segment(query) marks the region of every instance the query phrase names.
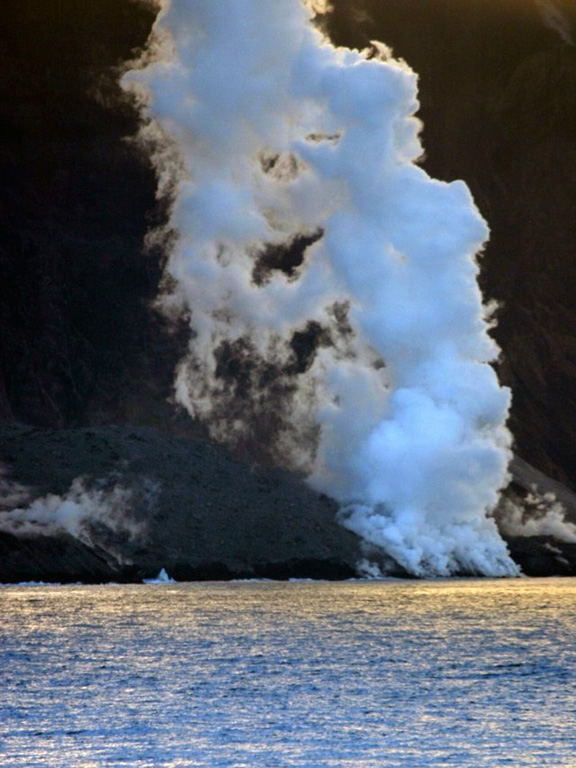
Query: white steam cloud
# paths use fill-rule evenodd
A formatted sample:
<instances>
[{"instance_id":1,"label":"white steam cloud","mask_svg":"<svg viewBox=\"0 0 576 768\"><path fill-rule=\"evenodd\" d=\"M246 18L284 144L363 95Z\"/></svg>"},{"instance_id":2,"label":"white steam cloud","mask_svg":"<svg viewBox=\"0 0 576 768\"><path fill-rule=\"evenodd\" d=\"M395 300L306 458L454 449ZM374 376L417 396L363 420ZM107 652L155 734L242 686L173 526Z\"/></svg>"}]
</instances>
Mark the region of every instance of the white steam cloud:
<instances>
[{"instance_id":1,"label":"white steam cloud","mask_svg":"<svg viewBox=\"0 0 576 768\"><path fill-rule=\"evenodd\" d=\"M214 438L235 445L267 439L281 458L308 474L310 483L341 502L343 523L417 576L446 575L462 571L497 576L518 574L491 516L507 474L511 439L505 425L510 400L490 365L499 352L488 334L489 316L477 284L477 254L488 234L465 183L432 181L415 163L422 151L418 136L416 75L378 42L365 52L333 47L310 22L326 3L304 4L296 0L168 0L161 5L148 53L123 79L123 86L137 95L143 118L142 138L150 146L159 174L159 193L173 196L169 227L172 239L162 306L166 312L191 318L190 351L177 370L176 391L179 402L208 425Z\"/></svg>"},{"instance_id":2,"label":"white steam cloud","mask_svg":"<svg viewBox=\"0 0 576 768\"><path fill-rule=\"evenodd\" d=\"M576 543L576 525L567 520L565 508L552 492L541 494L534 485L532 489L522 500L517 502L512 499L504 499L497 511L497 520L499 528L505 535L526 537L541 536L549 536L560 541Z\"/></svg>"},{"instance_id":3,"label":"white steam cloud","mask_svg":"<svg viewBox=\"0 0 576 768\"><path fill-rule=\"evenodd\" d=\"M110 532L136 540L143 536L144 526L132 516L133 491L115 483L110 487L109 482L88 485L83 478L76 478L65 495L50 494L31 500L34 491L19 484L12 483L0 472L0 531L18 536L27 535L55 535L67 533L87 544L92 544ZM152 499L156 488L151 484L141 488L140 494Z\"/></svg>"}]
</instances>

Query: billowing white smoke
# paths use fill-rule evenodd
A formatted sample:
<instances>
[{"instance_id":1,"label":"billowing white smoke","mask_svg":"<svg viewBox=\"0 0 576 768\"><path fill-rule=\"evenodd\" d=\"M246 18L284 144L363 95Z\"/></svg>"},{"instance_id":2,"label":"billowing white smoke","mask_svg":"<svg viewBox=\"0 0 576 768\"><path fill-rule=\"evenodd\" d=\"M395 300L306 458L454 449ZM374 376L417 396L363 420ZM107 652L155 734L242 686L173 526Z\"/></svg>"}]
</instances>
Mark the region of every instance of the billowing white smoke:
<instances>
[{"instance_id":1,"label":"billowing white smoke","mask_svg":"<svg viewBox=\"0 0 576 768\"><path fill-rule=\"evenodd\" d=\"M477 284L477 254L488 232L463 182L447 184L430 179L415 163L422 151L418 136L416 75L379 43L363 52L333 47L311 23L318 10L294 0L164 0L148 54L124 77L123 86L138 95L144 122L142 136L153 148L162 193L173 193L170 227L174 234L167 271L169 290L162 300L165 311L189 317L193 333L188 356L179 365L176 384L177 399L211 427L213 438L235 444L258 423L270 424L278 454L309 474L309 482L341 502L343 524L385 551L414 575L444 575L463 571L493 575L517 574L490 514L507 479L510 439L505 423L510 400L489 364L499 352L487 332L489 323Z\"/></svg>"}]
</instances>

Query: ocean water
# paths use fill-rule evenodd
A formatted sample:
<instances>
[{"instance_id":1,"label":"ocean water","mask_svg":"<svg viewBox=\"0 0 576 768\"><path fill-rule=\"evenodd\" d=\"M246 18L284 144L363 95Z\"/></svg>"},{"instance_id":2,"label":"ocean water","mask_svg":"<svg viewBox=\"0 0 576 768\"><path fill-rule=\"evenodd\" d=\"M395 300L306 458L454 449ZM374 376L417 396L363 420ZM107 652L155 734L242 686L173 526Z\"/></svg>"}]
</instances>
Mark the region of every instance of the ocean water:
<instances>
[{"instance_id":1,"label":"ocean water","mask_svg":"<svg viewBox=\"0 0 576 768\"><path fill-rule=\"evenodd\" d=\"M270 583L266 582L208 583L114 586L24 586L0 588L0 765L4 768L63 768L197 766L250 768L282 766L380 768L387 766L576 766L576 579L523 580L479 580Z\"/></svg>"}]
</instances>

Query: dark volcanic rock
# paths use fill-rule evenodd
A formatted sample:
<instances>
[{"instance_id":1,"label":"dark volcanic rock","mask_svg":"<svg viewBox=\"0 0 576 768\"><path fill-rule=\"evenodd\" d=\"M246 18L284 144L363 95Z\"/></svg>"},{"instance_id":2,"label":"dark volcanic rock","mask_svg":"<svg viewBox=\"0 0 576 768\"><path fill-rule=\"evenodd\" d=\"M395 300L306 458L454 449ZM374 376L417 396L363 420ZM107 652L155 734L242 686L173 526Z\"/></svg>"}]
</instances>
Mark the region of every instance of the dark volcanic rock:
<instances>
[{"instance_id":1,"label":"dark volcanic rock","mask_svg":"<svg viewBox=\"0 0 576 768\"><path fill-rule=\"evenodd\" d=\"M96 546L86 544L66 533L55 536L29 535L17 537L11 534L0 532L0 583L42 582L63 583L79 581L86 584L129 580L136 576L137 569L119 563L110 555Z\"/></svg>"},{"instance_id":2,"label":"dark volcanic rock","mask_svg":"<svg viewBox=\"0 0 576 768\"><path fill-rule=\"evenodd\" d=\"M161 271L160 254L142 255L142 244L148 228L163 219L155 199L155 175L123 139L137 130L137 115L118 99L115 68L145 44L154 16L151 5L127 0L57 0L4 0L0 50L0 356L0 417L54 428L118 422L175 429L167 399L182 338L166 335L148 307L157 292ZM576 486L576 305L574 301L576 194L576 47L576 7L573 0L554 0L562 22L546 24L544 4L533 0L335 0L330 32L342 44L364 47L374 38L385 41L419 73L426 169L437 178L466 180L493 232L482 264L486 294L504 302L496 335L504 351L501 374L514 394L512 424L520 456L566 484Z\"/></svg>"},{"instance_id":3,"label":"dark volcanic rock","mask_svg":"<svg viewBox=\"0 0 576 768\"><path fill-rule=\"evenodd\" d=\"M155 576L163 566L177 579L225 579L235 577L294 577L345 578L353 575L361 553L358 538L335 523L336 505L326 497L313 492L301 480L278 470L266 470L241 464L224 449L202 442L179 438L147 428L134 429L115 427L60 431L32 429L18 425L0 426L0 461L9 471L4 477L5 493L17 485L32 489L31 498L39 498L51 493L66 497L75 478L85 477L85 489L124 487L132 490L132 499L125 514L141 526L142 535L134 539L100 526L87 526L82 534L83 542L93 542L97 548L85 564L84 571L97 573L97 561L105 552L102 574L108 578L106 566L114 579ZM40 550L34 555L30 573L24 578L21 564L35 548L28 536L18 561L13 540L9 545L10 558L0 556L0 581L41 578L35 564L46 554L46 572L56 573L59 554L50 543L37 542ZM68 571L71 580L80 579L81 551L69 548L69 536L61 548L61 574Z\"/></svg>"},{"instance_id":4,"label":"dark volcanic rock","mask_svg":"<svg viewBox=\"0 0 576 768\"><path fill-rule=\"evenodd\" d=\"M505 539L512 557L521 568L523 573L527 576L535 577L562 576L576 576L576 544L559 541L550 537L540 536L542 537L518 537Z\"/></svg>"}]
</instances>

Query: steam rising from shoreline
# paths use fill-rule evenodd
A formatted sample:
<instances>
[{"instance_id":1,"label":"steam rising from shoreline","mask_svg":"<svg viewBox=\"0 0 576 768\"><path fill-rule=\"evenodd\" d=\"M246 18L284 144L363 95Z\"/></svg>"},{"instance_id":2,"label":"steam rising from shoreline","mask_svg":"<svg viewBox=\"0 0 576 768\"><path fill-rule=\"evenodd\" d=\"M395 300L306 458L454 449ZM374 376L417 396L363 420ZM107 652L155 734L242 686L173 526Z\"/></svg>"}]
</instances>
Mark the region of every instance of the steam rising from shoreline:
<instances>
[{"instance_id":1,"label":"steam rising from shoreline","mask_svg":"<svg viewBox=\"0 0 576 768\"><path fill-rule=\"evenodd\" d=\"M576 526L567 519L565 507L557 499L554 493L549 492L541 494L535 485L523 500L517 502L513 499L504 499L497 511L496 516L499 529L506 535L524 537L549 536L557 540L576 544Z\"/></svg>"},{"instance_id":2,"label":"steam rising from shoreline","mask_svg":"<svg viewBox=\"0 0 576 768\"><path fill-rule=\"evenodd\" d=\"M143 536L146 525L134 517L132 509L136 504L133 491L119 483L112 477L91 483L81 477L75 479L64 495L50 494L35 498L34 490L10 481L0 466L0 531L18 536L27 535L53 536L66 533L89 545L99 543L111 533L137 540ZM137 501L141 506L153 502L156 491L154 484L142 478Z\"/></svg>"},{"instance_id":3,"label":"steam rising from shoreline","mask_svg":"<svg viewBox=\"0 0 576 768\"><path fill-rule=\"evenodd\" d=\"M80 477L75 479L67 493L62 496L52 493L30 501L32 491L19 485L12 485L4 480L0 485L0 531L19 536L30 534L40 536L53 536L63 533L67 533L86 544L93 544L93 531L97 529L105 529L113 533L127 536L132 539L137 539L143 534L143 525L134 519L130 513L132 505L132 491L116 484L111 487L88 487L85 480Z\"/></svg>"},{"instance_id":4,"label":"steam rising from shoreline","mask_svg":"<svg viewBox=\"0 0 576 768\"><path fill-rule=\"evenodd\" d=\"M322 8L294 0L166 0L162 4L147 53L123 79L123 86L137 96L143 120L141 139L148 145L158 172L160 195L170 196L172 243L160 305L169 316L189 318L192 334L188 353L178 366L176 399L208 426L214 439L238 447L268 443L276 459L308 474L310 484L340 501L342 522L419 577L465 572L498 576L518 574L490 514L506 481L511 439L505 425L510 400L489 364L499 352L488 334L490 310L484 307L477 283L477 255L488 233L464 183L432 181L415 163L421 154L415 74L378 42L363 52L333 47L311 23Z\"/></svg>"}]
</instances>

